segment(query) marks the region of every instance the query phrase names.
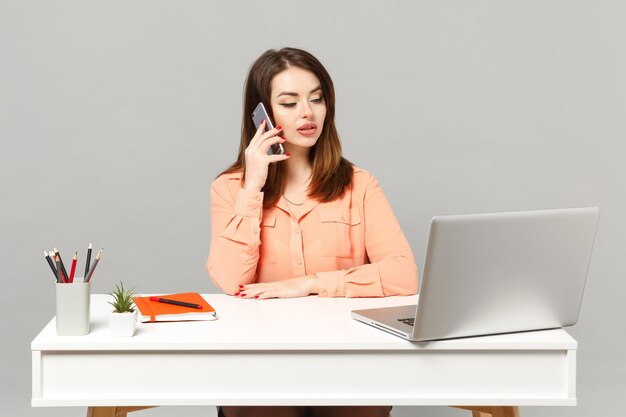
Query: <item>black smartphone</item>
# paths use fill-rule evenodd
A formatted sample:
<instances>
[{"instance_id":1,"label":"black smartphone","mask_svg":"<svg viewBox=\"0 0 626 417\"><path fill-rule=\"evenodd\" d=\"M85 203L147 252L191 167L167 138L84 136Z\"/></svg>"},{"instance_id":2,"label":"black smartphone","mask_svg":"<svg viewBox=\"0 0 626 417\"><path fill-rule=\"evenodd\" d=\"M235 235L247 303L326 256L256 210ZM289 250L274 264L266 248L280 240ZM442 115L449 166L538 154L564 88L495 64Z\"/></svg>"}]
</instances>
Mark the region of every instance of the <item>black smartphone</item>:
<instances>
[{"instance_id":1,"label":"black smartphone","mask_svg":"<svg viewBox=\"0 0 626 417\"><path fill-rule=\"evenodd\" d=\"M264 119L266 122L265 128L265 132L266 132L274 128L273 124L270 119L264 106L261 101L256 107L252 114L252 118L257 130ZM269 155L280 155L285 153L284 147L279 143L270 146L267 153Z\"/></svg>"}]
</instances>

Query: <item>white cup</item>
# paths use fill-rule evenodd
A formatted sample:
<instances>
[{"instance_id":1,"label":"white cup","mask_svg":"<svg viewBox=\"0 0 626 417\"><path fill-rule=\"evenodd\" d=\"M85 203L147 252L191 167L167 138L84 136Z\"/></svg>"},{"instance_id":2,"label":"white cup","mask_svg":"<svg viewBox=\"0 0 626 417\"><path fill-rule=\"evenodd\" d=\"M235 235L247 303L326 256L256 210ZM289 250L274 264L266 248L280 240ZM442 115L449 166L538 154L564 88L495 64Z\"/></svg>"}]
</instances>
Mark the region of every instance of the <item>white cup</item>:
<instances>
[{"instance_id":1,"label":"white cup","mask_svg":"<svg viewBox=\"0 0 626 417\"><path fill-rule=\"evenodd\" d=\"M70 283L56 283L56 327L57 335L62 336L68 336L85 335L89 333L90 329L90 282L84 283L81 278L75 278L74 282Z\"/></svg>"}]
</instances>

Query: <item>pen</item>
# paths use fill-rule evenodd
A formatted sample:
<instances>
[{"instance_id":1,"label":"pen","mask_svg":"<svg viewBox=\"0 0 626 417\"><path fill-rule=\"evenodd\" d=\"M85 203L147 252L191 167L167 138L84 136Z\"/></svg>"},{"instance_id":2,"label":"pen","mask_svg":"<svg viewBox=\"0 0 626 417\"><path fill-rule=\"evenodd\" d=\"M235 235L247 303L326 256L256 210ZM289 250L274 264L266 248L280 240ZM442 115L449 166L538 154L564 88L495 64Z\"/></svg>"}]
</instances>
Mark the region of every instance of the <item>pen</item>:
<instances>
[{"instance_id":1,"label":"pen","mask_svg":"<svg viewBox=\"0 0 626 417\"><path fill-rule=\"evenodd\" d=\"M96 256L92 266L91 267L89 271L87 276L84 278L84 282L90 282L90 280L101 257L101 255L103 251L103 249L101 249Z\"/></svg>"},{"instance_id":2,"label":"pen","mask_svg":"<svg viewBox=\"0 0 626 417\"><path fill-rule=\"evenodd\" d=\"M190 303L183 302L169 299L158 297L149 297L150 301L154 301L164 303L187 307L198 309L202 309L202 305Z\"/></svg>"},{"instance_id":3,"label":"pen","mask_svg":"<svg viewBox=\"0 0 626 417\"><path fill-rule=\"evenodd\" d=\"M58 276L57 271L52 260L49 253L44 250L44 255L55 277L55 279L58 283Z\"/></svg>"},{"instance_id":4,"label":"pen","mask_svg":"<svg viewBox=\"0 0 626 417\"><path fill-rule=\"evenodd\" d=\"M88 247L87 255L86 260L85 270L84 277L86 278L88 275L90 266L92 250L92 243L90 243Z\"/></svg>"},{"instance_id":5,"label":"pen","mask_svg":"<svg viewBox=\"0 0 626 417\"><path fill-rule=\"evenodd\" d=\"M61 270L62 272L62 276L63 282L68 282L69 277L63 263L60 253L56 247L52 249L54 251L56 256L58 256L60 263Z\"/></svg>"},{"instance_id":6,"label":"pen","mask_svg":"<svg viewBox=\"0 0 626 417\"><path fill-rule=\"evenodd\" d=\"M69 280L70 283L73 283L74 276L76 268L77 260L77 252L76 252L72 260L70 275Z\"/></svg>"}]
</instances>

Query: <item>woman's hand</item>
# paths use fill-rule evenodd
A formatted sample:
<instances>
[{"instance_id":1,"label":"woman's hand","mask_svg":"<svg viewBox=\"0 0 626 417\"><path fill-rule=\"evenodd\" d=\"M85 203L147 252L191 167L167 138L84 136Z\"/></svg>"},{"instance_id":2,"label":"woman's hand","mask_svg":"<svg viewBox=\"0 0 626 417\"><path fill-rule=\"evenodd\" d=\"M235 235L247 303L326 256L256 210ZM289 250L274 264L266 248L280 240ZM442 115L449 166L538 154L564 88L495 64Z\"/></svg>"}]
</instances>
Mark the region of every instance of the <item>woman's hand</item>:
<instances>
[{"instance_id":1,"label":"woman's hand","mask_svg":"<svg viewBox=\"0 0 626 417\"><path fill-rule=\"evenodd\" d=\"M287 298L302 297L317 293L317 279L314 274L309 276L304 276L281 281L243 285L239 285L239 292L234 295L243 298L256 298L260 299L275 298Z\"/></svg>"},{"instance_id":2,"label":"woman's hand","mask_svg":"<svg viewBox=\"0 0 626 417\"><path fill-rule=\"evenodd\" d=\"M268 155L268 150L272 144L284 143L286 139L276 136L282 131L280 126L264 133L265 125L267 123L263 120L245 151L245 160L246 168L244 184L244 188L259 191L263 188L267 179L268 167L270 163L281 161L289 158L290 154L276 155Z\"/></svg>"}]
</instances>

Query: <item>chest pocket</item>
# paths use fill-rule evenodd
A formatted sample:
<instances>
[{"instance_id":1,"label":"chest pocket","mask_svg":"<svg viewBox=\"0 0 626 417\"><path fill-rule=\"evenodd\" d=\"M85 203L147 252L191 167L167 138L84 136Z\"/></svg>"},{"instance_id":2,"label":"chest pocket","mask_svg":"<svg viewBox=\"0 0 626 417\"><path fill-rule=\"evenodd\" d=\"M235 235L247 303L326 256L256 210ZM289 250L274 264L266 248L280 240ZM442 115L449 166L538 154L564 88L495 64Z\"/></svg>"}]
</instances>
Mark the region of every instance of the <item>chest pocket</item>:
<instances>
[{"instance_id":1,"label":"chest pocket","mask_svg":"<svg viewBox=\"0 0 626 417\"><path fill-rule=\"evenodd\" d=\"M276 215L273 213L264 213L261 222L260 238L261 242L259 250L260 252L260 256L259 263L276 263L277 257L276 250L277 252L276 239Z\"/></svg>"},{"instance_id":2,"label":"chest pocket","mask_svg":"<svg viewBox=\"0 0 626 417\"><path fill-rule=\"evenodd\" d=\"M322 252L324 256L330 256L343 258L362 257L364 252L363 235L363 229L361 225L361 217L358 208L333 208L319 207L319 211L322 228L324 248Z\"/></svg>"}]
</instances>

